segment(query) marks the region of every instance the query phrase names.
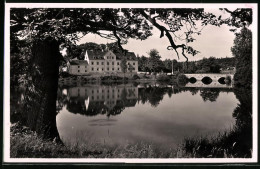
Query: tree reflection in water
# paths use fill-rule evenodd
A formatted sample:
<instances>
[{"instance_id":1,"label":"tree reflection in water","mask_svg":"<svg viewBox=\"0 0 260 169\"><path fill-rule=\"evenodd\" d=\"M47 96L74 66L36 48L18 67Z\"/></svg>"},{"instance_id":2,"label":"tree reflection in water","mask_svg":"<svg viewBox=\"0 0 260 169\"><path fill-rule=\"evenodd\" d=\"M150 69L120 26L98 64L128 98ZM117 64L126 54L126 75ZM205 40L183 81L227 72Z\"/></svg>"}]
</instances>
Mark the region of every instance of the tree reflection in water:
<instances>
[{"instance_id":1,"label":"tree reflection in water","mask_svg":"<svg viewBox=\"0 0 260 169\"><path fill-rule=\"evenodd\" d=\"M214 138L208 138L207 136L203 136L200 138L191 138L185 139L182 148L185 152L191 156L198 158L203 157L218 158L229 157L248 158L252 158L252 92L250 89L240 88L234 88L234 92L236 96L240 103L236 107L233 112L233 116L236 120L236 122L232 129L223 133L219 133L219 135ZM216 99L208 99L211 101ZM217 95L219 94L214 94Z\"/></svg>"},{"instance_id":2,"label":"tree reflection in water","mask_svg":"<svg viewBox=\"0 0 260 169\"><path fill-rule=\"evenodd\" d=\"M218 88L206 88L200 91L200 95L204 101L207 101L208 100L212 102L216 101L219 95L220 91Z\"/></svg>"},{"instance_id":3,"label":"tree reflection in water","mask_svg":"<svg viewBox=\"0 0 260 169\"><path fill-rule=\"evenodd\" d=\"M237 144L234 148L239 157L251 157L252 145L252 95L252 90L243 88L236 88L235 87L234 92L237 98L240 102L233 112L233 116L236 120L236 126L238 133Z\"/></svg>"},{"instance_id":4,"label":"tree reflection in water","mask_svg":"<svg viewBox=\"0 0 260 169\"><path fill-rule=\"evenodd\" d=\"M218 96L220 92L228 92L233 90L228 88L220 89L194 88L181 88L173 86L162 84L142 84L138 86L130 84L106 85L100 85L102 86L94 85L90 85L78 87L62 88L58 89L57 111L61 110L64 105L68 111L72 113L85 115L88 116L94 116L99 114L108 116L113 115L117 115L121 113L126 107L134 107L137 102L143 104L149 103L153 107L157 107L163 99L166 94L170 99L173 94L177 94L183 92L190 91L191 95L196 95L200 90L200 95L204 101L216 101ZM68 95L66 97L61 91L66 90L68 91Z\"/></svg>"}]
</instances>

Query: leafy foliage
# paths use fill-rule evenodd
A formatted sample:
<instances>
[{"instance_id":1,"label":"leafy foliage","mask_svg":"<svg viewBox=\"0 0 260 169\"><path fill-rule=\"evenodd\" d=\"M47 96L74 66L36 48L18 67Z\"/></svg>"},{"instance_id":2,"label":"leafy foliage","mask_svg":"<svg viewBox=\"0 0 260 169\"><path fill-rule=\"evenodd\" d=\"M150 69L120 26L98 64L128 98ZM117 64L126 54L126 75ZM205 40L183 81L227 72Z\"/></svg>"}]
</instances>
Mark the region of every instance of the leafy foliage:
<instances>
[{"instance_id":1,"label":"leafy foliage","mask_svg":"<svg viewBox=\"0 0 260 169\"><path fill-rule=\"evenodd\" d=\"M146 72L150 71L148 65L148 57L146 57L142 55L141 57L137 57L138 61L138 71Z\"/></svg>"},{"instance_id":2,"label":"leafy foliage","mask_svg":"<svg viewBox=\"0 0 260 169\"><path fill-rule=\"evenodd\" d=\"M158 51L155 49L151 49L148 53L149 57L148 62L148 66L150 70L154 72L158 72L158 68L159 70L161 65L162 65L162 61L160 60L161 56L160 56Z\"/></svg>"},{"instance_id":3,"label":"leafy foliage","mask_svg":"<svg viewBox=\"0 0 260 169\"><path fill-rule=\"evenodd\" d=\"M181 86L185 86L188 82L189 79L187 78L188 77L183 74L178 74L177 79L177 83Z\"/></svg>"},{"instance_id":4,"label":"leafy foliage","mask_svg":"<svg viewBox=\"0 0 260 169\"><path fill-rule=\"evenodd\" d=\"M159 81L170 81L170 77L164 74L159 74L161 75L158 75L156 80Z\"/></svg>"},{"instance_id":5,"label":"leafy foliage","mask_svg":"<svg viewBox=\"0 0 260 169\"><path fill-rule=\"evenodd\" d=\"M234 26L238 28L241 27L245 27L243 26L252 24L252 9L250 8L238 8L233 11L231 11L226 8L220 8L220 10L230 13L231 15L230 17L223 20L222 21L221 23L224 23L229 25L230 26Z\"/></svg>"},{"instance_id":6,"label":"leafy foliage","mask_svg":"<svg viewBox=\"0 0 260 169\"><path fill-rule=\"evenodd\" d=\"M215 57L211 57L207 59L205 58L204 58L200 61L198 65L198 69L202 71L201 72L207 73L211 72L209 73L219 73L220 71L220 66L221 65L217 64L216 59Z\"/></svg>"},{"instance_id":7,"label":"leafy foliage","mask_svg":"<svg viewBox=\"0 0 260 169\"><path fill-rule=\"evenodd\" d=\"M236 35L236 37L234 41L234 45L231 49L232 52L235 57L236 61L236 72L234 76L235 84L235 85L243 87L250 89L252 88L252 33L249 29L245 28L243 28L240 33Z\"/></svg>"}]
</instances>

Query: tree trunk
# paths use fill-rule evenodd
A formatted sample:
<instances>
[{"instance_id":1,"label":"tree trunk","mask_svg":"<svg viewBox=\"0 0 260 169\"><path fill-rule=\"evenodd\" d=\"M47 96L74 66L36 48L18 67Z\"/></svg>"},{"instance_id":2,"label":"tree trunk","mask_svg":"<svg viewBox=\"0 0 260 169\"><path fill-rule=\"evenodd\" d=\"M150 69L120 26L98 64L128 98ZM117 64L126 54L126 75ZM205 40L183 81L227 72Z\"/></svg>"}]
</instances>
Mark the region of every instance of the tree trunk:
<instances>
[{"instance_id":1,"label":"tree trunk","mask_svg":"<svg viewBox=\"0 0 260 169\"><path fill-rule=\"evenodd\" d=\"M49 38L43 41L39 41L34 43L32 49L31 71L27 73L31 74L32 82L28 86L25 95L25 108L27 116L27 124L32 130L37 132L40 136L46 139L54 139L58 142L61 142L57 128L56 123L56 104L58 84L59 63L61 56L59 49L59 43L53 39Z\"/></svg>"}]
</instances>

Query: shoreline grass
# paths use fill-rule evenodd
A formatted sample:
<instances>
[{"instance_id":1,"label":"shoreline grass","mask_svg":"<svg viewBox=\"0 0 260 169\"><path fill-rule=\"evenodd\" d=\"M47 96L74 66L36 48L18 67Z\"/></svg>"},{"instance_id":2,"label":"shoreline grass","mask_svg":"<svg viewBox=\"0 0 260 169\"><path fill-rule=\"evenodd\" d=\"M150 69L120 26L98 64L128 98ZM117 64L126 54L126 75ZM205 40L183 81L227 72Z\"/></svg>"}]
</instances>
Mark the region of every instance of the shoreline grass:
<instances>
[{"instance_id":1,"label":"shoreline grass","mask_svg":"<svg viewBox=\"0 0 260 169\"><path fill-rule=\"evenodd\" d=\"M126 143L122 145L107 145L90 140L90 141L82 143L77 142L71 143L58 144L53 140L45 140L38 136L37 134L26 127L21 126L17 123L11 125L10 148L10 157L13 158L251 158L252 149L250 147L246 147L246 151L244 151L245 144L241 134L242 130L238 128L231 129L213 136L209 136L185 138L181 144L175 149L168 148L170 149L164 152L160 151L154 144L150 143L141 142L134 144Z\"/></svg>"},{"instance_id":2,"label":"shoreline grass","mask_svg":"<svg viewBox=\"0 0 260 169\"><path fill-rule=\"evenodd\" d=\"M11 158L176 158L176 152L171 150L167 152L161 152L152 144L142 142L135 144L114 145L114 146L105 145L100 143L93 143L79 144L78 142L74 144L70 144L66 143L63 145L57 143L53 140L45 140L39 137L35 132L31 131L27 127L23 127L16 123L11 126L10 146L10 154Z\"/></svg>"},{"instance_id":3,"label":"shoreline grass","mask_svg":"<svg viewBox=\"0 0 260 169\"><path fill-rule=\"evenodd\" d=\"M185 151L186 156L188 156L192 158L251 158L252 156L252 139L248 138L250 137L250 132L246 132L248 131L247 127L241 126L243 127L234 126L234 127L219 133L215 135L199 137L185 138L181 146L179 146L183 148L181 149Z\"/></svg>"}]
</instances>

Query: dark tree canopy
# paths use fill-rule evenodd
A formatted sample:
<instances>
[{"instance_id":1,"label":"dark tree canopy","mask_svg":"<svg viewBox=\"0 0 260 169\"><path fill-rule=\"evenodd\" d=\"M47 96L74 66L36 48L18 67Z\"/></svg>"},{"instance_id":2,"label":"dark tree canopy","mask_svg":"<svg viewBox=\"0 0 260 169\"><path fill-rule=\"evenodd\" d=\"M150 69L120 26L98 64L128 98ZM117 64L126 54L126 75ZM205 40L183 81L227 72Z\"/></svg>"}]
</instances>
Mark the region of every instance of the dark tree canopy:
<instances>
[{"instance_id":1,"label":"dark tree canopy","mask_svg":"<svg viewBox=\"0 0 260 169\"><path fill-rule=\"evenodd\" d=\"M17 40L19 36L29 40L45 39L47 37L52 37L59 41L69 43L74 42L80 38L80 35L83 36L89 33L93 33L105 38L115 40L121 50L124 50L122 45L127 43L128 38L144 40L153 34L151 31L154 27L161 31L160 38L165 36L169 41L169 45L165 48L176 51L178 58L179 56L177 49L181 49L183 58L184 57L188 60L187 54L195 55L199 52L188 45L195 40L193 35L200 35L202 29L198 28L211 24L211 25L220 26L223 24L227 24L233 26L240 27L246 24L252 24L252 9L238 9L234 11L231 11L227 9L220 9L230 13L230 17L224 19L211 13L204 12L204 9L182 8L145 8L147 9L139 8L70 8L34 8L30 9L20 8L12 8L10 17L11 23L11 41L15 44L14 40ZM177 31L184 31L184 36L179 36ZM177 44L177 40L183 41L185 43Z\"/></svg>"}]
</instances>

